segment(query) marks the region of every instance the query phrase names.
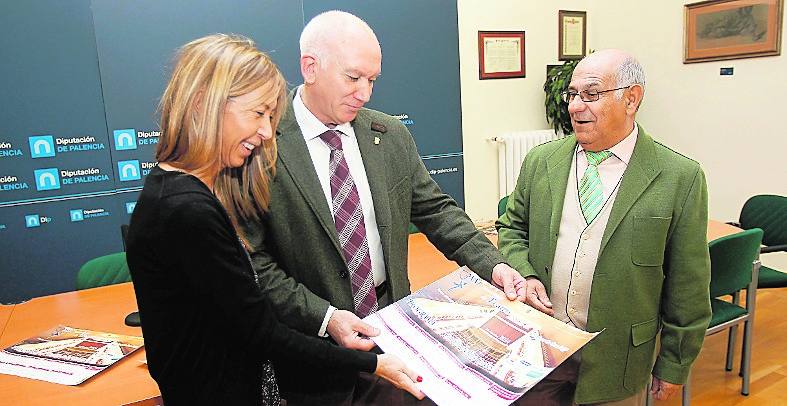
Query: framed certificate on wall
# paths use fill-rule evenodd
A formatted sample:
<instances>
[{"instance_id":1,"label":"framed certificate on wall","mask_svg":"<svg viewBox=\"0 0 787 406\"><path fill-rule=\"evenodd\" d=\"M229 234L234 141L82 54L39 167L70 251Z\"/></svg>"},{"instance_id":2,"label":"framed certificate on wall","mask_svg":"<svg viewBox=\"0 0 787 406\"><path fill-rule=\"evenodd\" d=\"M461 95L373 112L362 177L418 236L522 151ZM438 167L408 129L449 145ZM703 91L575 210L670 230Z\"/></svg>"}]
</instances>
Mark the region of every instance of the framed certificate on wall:
<instances>
[{"instance_id":1,"label":"framed certificate on wall","mask_svg":"<svg viewBox=\"0 0 787 406\"><path fill-rule=\"evenodd\" d=\"M479 79L522 78L526 77L525 62L525 31L478 31L478 38L479 66Z\"/></svg>"},{"instance_id":2,"label":"framed certificate on wall","mask_svg":"<svg viewBox=\"0 0 787 406\"><path fill-rule=\"evenodd\" d=\"M559 10L559 57L558 59L562 61L580 59L586 55L586 32L587 16L585 11L579 11Z\"/></svg>"}]
</instances>

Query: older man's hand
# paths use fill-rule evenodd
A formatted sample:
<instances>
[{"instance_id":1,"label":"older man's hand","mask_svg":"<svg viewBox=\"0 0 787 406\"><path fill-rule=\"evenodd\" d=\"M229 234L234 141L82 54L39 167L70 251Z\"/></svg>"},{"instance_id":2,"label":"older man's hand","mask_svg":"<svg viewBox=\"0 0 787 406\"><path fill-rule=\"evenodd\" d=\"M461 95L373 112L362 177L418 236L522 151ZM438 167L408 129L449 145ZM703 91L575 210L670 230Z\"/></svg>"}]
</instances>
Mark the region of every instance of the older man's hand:
<instances>
[{"instance_id":1,"label":"older man's hand","mask_svg":"<svg viewBox=\"0 0 787 406\"><path fill-rule=\"evenodd\" d=\"M543 283L537 278L532 276L525 279L525 297L524 302L534 308L548 315L553 316L554 312L551 301L550 301Z\"/></svg>"},{"instance_id":2,"label":"older man's hand","mask_svg":"<svg viewBox=\"0 0 787 406\"><path fill-rule=\"evenodd\" d=\"M652 381L651 389L651 393L654 399L659 400L668 400L676 394L681 391L683 385L670 383L653 376Z\"/></svg>"},{"instance_id":3,"label":"older man's hand","mask_svg":"<svg viewBox=\"0 0 787 406\"><path fill-rule=\"evenodd\" d=\"M504 263L500 263L493 268L492 277L492 281L500 287L502 287L506 295L509 300L523 300L524 294L525 279L514 269Z\"/></svg>"},{"instance_id":4,"label":"older man's hand","mask_svg":"<svg viewBox=\"0 0 787 406\"><path fill-rule=\"evenodd\" d=\"M368 337L376 336L380 333L378 329L364 322L353 313L345 310L336 310L331 316L326 329L327 333L341 346L347 348L365 351L371 350L376 344Z\"/></svg>"}]
</instances>

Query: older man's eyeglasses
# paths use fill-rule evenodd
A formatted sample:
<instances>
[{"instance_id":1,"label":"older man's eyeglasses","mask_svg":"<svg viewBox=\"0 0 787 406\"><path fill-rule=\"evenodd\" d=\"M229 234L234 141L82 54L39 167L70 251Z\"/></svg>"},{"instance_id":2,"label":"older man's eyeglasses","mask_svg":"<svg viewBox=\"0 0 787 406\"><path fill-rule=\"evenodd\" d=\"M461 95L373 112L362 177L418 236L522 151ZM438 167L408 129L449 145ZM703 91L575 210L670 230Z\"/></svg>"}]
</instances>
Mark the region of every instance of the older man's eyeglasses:
<instances>
[{"instance_id":1,"label":"older man's eyeglasses","mask_svg":"<svg viewBox=\"0 0 787 406\"><path fill-rule=\"evenodd\" d=\"M594 102L599 100L601 94L618 90L630 88L632 85L611 89L599 91L597 90L585 90L578 92L569 90L561 92L561 96L562 100L566 103L571 103L576 96L579 95L581 100L586 103L590 102Z\"/></svg>"}]
</instances>

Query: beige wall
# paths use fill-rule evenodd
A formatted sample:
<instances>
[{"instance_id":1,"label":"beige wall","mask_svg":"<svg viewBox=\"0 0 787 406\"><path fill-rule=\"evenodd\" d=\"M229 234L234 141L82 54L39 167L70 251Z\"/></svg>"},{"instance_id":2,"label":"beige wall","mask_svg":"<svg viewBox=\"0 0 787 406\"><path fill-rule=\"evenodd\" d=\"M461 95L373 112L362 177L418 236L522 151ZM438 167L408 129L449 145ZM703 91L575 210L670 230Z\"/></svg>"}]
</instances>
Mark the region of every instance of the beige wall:
<instances>
[{"instance_id":1,"label":"beige wall","mask_svg":"<svg viewBox=\"0 0 787 406\"><path fill-rule=\"evenodd\" d=\"M717 219L736 219L745 200L753 194L770 193L787 195L787 128L780 119L787 115L787 106L784 102L787 91L787 55L690 64L683 64L683 1L670 0L655 2L617 2L613 5L597 5L594 13L591 46L597 48L613 47L626 49L635 54L645 67L648 78L645 100L638 119L653 135L678 151L698 161L704 168L708 182L710 217ZM719 76L719 67L734 67L734 76ZM636 15L647 16L647 19L630 18Z\"/></svg>"},{"instance_id":2,"label":"beige wall","mask_svg":"<svg viewBox=\"0 0 787 406\"><path fill-rule=\"evenodd\" d=\"M620 48L630 51L643 63L648 79L646 95L637 119L652 135L676 150L700 162L705 171L708 183L710 218L726 220L737 219L742 204L751 195L765 193L787 195L787 102L787 51L780 56L689 64L683 64L683 5L690 1L570 1L458 0L466 203L468 213L475 221L496 217L497 183L497 146L485 140L507 130L526 130L547 128L544 116L542 87L545 79L545 65L557 63L557 13L559 9L588 11L588 44L591 49ZM526 30L526 54L527 78L478 81L477 30ZM719 67L734 67L734 76L719 76ZM787 264L782 256L778 261Z\"/></svg>"},{"instance_id":3,"label":"beige wall","mask_svg":"<svg viewBox=\"0 0 787 406\"><path fill-rule=\"evenodd\" d=\"M458 0L458 16L462 119L465 180L466 210L473 220L488 220L496 217L498 193L497 172L497 145L487 140L508 131L544 129L549 128L544 117L543 85L546 77L546 64L557 64L557 9L587 10L590 0L533 1L511 0ZM526 78L485 80L478 80L478 61L477 32L486 30L526 31Z\"/></svg>"},{"instance_id":4,"label":"beige wall","mask_svg":"<svg viewBox=\"0 0 787 406\"><path fill-rule=\"evenodd\" d=\"M594 14L591 44L594 48L613 47L626 49L634 53L645 67L648 78L646 96L638 121L666 144L699 162L704 168L708 184L710 217L714 219L736 220L744 201L752 195L766 193L787 195L787 127L782 120L787 116L787 51L780 56L688 64L683 64L683 1L670 0L655 2L618 2L597 6ZM787 271L787 253L764 255L763 263ZM719 67L734 67L734 76L719 76ZM634 15L649 16L644 20L634 19Z\"/></svg>"}]
</instances>

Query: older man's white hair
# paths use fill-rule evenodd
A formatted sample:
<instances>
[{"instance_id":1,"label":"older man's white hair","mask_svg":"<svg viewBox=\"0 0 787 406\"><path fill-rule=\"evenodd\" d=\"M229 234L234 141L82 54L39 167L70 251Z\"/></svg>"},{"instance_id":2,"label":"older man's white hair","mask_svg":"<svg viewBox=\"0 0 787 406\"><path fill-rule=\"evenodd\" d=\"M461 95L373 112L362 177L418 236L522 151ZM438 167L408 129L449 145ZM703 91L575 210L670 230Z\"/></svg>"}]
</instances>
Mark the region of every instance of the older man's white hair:
<instances>
[{"instance_id":1,"label":"older man's white hair","mask_svg":"<svg viewBox=\"0 0 787 406\"><path fill-rule=\"evenodd\" d=\"M344 41L348 41L348 34L361 33L366 33L377 42L377 38L373 31L365 21L355 15L339 10L330 10L322 13L314 17L307 23L302 32L299 41L301 56L307 55L312 55L324 62L328 60L332 57L332 46L339 44L342 45L353 46L349 43L345 44L340 44ZM326 64L322 64L323 68Z\"/></svg>"},{"instance_id":2,"label":"older man's white hair","mask_svg":"<svg viewBox=\"0 0 787 406\"><path fill-rule=\"evenodd\" d=\"M646 80L644 70L641 64L632 56L627 56L618 67L616 73L616 87L628 87L634 85L641 85L644 91L645 88L645 82ZM615 91L615 97L618 99L622 98L624 89Z\"/></svg>"}]
</instances>

